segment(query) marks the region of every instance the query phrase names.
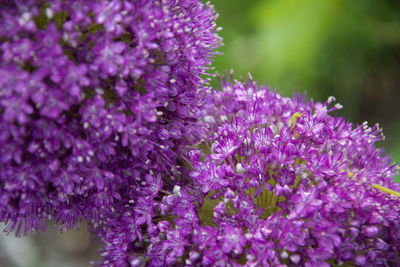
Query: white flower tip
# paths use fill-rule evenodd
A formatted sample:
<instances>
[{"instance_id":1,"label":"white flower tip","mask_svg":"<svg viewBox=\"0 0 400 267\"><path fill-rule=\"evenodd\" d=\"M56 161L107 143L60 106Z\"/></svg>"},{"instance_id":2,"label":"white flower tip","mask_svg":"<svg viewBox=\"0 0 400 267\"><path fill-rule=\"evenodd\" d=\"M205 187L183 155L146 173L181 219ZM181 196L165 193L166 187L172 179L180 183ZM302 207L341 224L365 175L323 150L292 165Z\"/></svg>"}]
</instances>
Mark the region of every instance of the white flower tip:
<instances>
[{"instance_id":1,"label":"white flower tip","mask_svg":"<svg viewBox=\"0 0 400 267\"><path fill-rule=\"evenodd\" d=\"M338 104L335 104L335 107L334 105L335 109L339 110L343 108L343 104L342 106L340 103L336 103Z\"/></svg>"},{"instance_id":2,"label":"white flower tip","mask_svg":"<svg viewBox=\"0 0 400 267\"><path fill-rule=\"evenodd\" d=\"M244 174L242 173L246 172L246 168L245 170L242 165L240 164L242 163L238 163L236 166L236 172L239 174Z\"/></svg>"},{"instance_id":3,"label":"white flower tip","mask_svg":"<svg viewBox=\"0 0 400 267\"><path fill-rule=\"evenodd\" d=\"M180 193L181 187L177 185L175 185L173 189L173 193L176 195L180 195Z\"/></svg>"}]
</instances>

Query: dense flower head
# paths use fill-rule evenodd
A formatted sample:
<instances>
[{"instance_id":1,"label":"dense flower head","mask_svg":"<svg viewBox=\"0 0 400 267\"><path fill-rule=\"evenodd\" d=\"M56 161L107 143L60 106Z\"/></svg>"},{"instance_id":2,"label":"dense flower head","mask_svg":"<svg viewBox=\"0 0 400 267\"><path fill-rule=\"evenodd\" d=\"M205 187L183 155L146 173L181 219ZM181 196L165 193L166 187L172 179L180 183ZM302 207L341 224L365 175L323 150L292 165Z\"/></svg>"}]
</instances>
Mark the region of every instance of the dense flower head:
<instances>
[{"instance_id":1,"label":"dense flower head","mask_svg":"<svg viewBox=\"0 0 400 267\"><path fill-rule=\"evenodd\" d=\"M305 100L304 96L296 94L291 98L284 97L264 86L258 86L250 77L248 82L223 80L221 89L212 92L202 118L209 126L209 137L198 144L186 157L192 168L189 174L192 183L185 185L177 185L171 195L164 197L161 205L164 215L157 225L159 229L150 240L151 244L141 256L151 266L182 264L193 266L325 266L353 264L360 266L396 266L400 260L399 218L400 204L398 196L394 196L400 187L392 181L399 169L382 150L375 147L375 142L384 139L379 126L368 127L367 123L354 125L331 113L341 108L341 104L333 104L335 99L331 97L324 103Z\"/></svg>"},{"instance_id":2,"label":"dense flower head","mask_svg":"<svg viewBox=\"0 0 400 267\"><path fill-rule=\"evenodd\" d=\"M384 138L379 126L355 125L332 113L342 107L332 96L325 102L306 101L305 96L297 93L291 98L283 97L266 86L260 86L249 77L248 82L222 79L220 91L207 88L207 71L220 41L215 24L216 15L211 5L195 0L121 0L25 1L14 0L0 3L0 190L0 221L6 223L8 231L15 230L17 234L44 229L46 217L58 222L63 230L71 229L83 219L88 220L103 243L101 266L240 266L329 266L334 265L396 266L400 260L400 186L392 181L399 169L376 143Z\"/></svg>"},{"instance_id":3,"label":"dense flower head","mask_svg":"<svg viewBox=\"0 0 400 267\"><path fill-rule=\"evenodd\" d=\"M48 216L61 224L62 229L70 229L82 218L91 219L95 226L112 219L110 213L120 212L119 216L124 218L126 205L132 206L137 227L151 220L157 196L163 186L162 173L171 179L179 173L176 155L180 148L199 138L203 130L197 119L201 114L207 80L203 78L220 42L215 25L216 16L211 5L192 0L133 1L107 0L40 1L36 0L22 1L3 1L0 5L0 122L2 126L0 133L0 220L7 223L8 230L16 229L17 234L44 228L44 221Z\"/></svg>"}]
</instances>

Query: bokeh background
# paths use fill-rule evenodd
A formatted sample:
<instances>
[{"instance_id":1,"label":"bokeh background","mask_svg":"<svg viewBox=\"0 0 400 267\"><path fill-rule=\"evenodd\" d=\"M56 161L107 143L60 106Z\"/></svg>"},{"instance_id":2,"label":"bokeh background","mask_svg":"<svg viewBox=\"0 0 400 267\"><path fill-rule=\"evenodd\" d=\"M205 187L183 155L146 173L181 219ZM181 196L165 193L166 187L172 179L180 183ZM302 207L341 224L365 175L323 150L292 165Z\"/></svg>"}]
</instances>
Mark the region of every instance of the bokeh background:
<instances>
[{"instance_id":1,"label":"bokeh background","mask_svg":"<svg viewBox=\"0 0 400 267\"><path fill-rule=\"evenodd\" d=\"M378 122L383 129L387 140L378 144L391 154L396 163L400 161L400 0L366 0L360 1L338 0L212 0L220 16L216 24L224 28L220 33L226 44L219 50L225 54L217 57L214 64L217 72L222 73L226 70L234 69L236 79L246 78L249 71L260 84L266 83L285 96L290 96L297 90L301 92L307 91L307 96L317 101L324 101L332 94L345 108L337 113L358 124L368 120L370 126ZM54 227L49 227L47 232L17 239L10 235L0 234L0 266L13 267L32 267L51 266L70 267L89 266L89 261L100 259L97 252L99 245L96 240L92 239L83 224L80 230L62 234ZM218 87L218 82L214 79L211 84Z\"/></svg>"}]
</instances>

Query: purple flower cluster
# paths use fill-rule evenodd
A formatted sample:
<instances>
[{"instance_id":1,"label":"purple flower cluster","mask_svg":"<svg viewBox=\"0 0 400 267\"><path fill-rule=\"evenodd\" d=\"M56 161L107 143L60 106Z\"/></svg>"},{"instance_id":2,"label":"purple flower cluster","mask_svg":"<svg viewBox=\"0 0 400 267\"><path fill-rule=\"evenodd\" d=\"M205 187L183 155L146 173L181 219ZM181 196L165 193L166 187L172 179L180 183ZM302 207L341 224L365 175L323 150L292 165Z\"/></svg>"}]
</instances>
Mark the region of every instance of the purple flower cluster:
<instances>
[{"instance_id":1,"label":"purple flower cluster","mask_svg":"<svg viewBox=\"0 0 400 267\"><path fill-rule=\"evenodd\" d=\"M193 266L339 266L345 264L361 266L396 266L400 261L400 203L398 197L387 193L400 190L400 186L392 181L398 170L397 165L391 165L390 157L384 155L382 150L374 148L374 143L384 138L378 126L368 127L366 123L356 126L328 113L341 108L341 104L331 105L335 98L331 97L324 103L306 102L304 96L296 94L292 99L283 97L263 86L259 87L250 77L248 82L222 82L222 90L213 92L203 118L210 126L210 138L197 145L198 149L190 152L186 157L193 167L189 175L193 181L187 185L176 185L173 194L163 198L160 208L165 217L155 226L148 225L158 230L151 233L151 245L146 253L150 266L181 264Z\"/></svg>"},{"instance_id":2,"label":"purple flower cluster","mask_svg":"<svg viewBox=\"0 0 400 267\"><path fill-rule=\"evenodd\" d=\"M122 0L76 0L72 1L52 0L1 1L0 7L0 122L2 126L0 133L0 221L6 222L8 231L16 230L17 235L34 230L44 230L45 221L48 217L61 225L67 231L83 219L90 220L96 229L120 216L123 221L129 212L133 221L132 230L124 238L123 243L128 245L141 235L141 225L152 221L158 194L163 187L169 188L179 174L178 152L190 143L199 139L204 129L198 121L203 103L207 79L199 77L205 74L220 42L215 25L216 15L211 5L195 0L126 1ZM108 242L108 235L104 232L104 242Z\"/></svg>"},{"instance_id":3,"label":"purple flower cluster","mask_svg":"<svg viewBox=\"0 0 400 267\"><path fill-rule=\"evenodd\" d=\"M332 96L324 103L309 101L297 93L293 98L285 98L263 86L259 87L250 77L247 82L224 79L221 90L209 90L205 75L221 41L217 34L213 7L196 0L73 0L15 0L0 4L0 191L0 221L6 223L7 230L25 234L32 230L44 230L47 217L58 223L64 231L87 219L103 243L103 266L315 266L396 266L400 260L400 186L392 182L399 169L383 151L373 145L384 137L378 126L354 125L328 113L342 108Z\"/></svg>"}]
</instances>

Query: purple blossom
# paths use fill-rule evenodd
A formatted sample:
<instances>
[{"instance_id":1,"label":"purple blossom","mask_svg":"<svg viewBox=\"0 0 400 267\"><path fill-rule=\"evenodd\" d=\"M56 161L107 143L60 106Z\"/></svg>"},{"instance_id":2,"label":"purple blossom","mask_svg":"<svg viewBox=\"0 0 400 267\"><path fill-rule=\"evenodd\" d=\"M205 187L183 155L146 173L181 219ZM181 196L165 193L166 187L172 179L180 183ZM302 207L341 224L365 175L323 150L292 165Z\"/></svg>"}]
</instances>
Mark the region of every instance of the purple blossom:
<instances>
[{"instance_id":1,"label":"purple blossom","mask_svg":"<svg viewBox=\"0 0 400 267\"><path fill-rule=\"evenodd\" d=\"M324 103L309 101L299 94L288 98L257 84L250 76L247 82L221 79L221 90L209 90L203 77L220 42L215 25L216 16L211 5L192 0L164 1L75 0L68 2L58 0L40 1L12 1L0 9L0 121L3 127L0 133L0 221L6 222L6 230L25 234L33 230L45 230L45 220L49 217L64 230L72 229L83 219L91 221L92 230L104 244L100 266L165 266L178 265L201 266L324 266L350 264L373 266L393 266L399 262L400 222L399 185L392 182L399 169L374 143L384 138L379 126L354 125L331 113L342 107L331 97Z\"/></svg>"},{"instance_id":2,"label":"purple blossom","mask_svg":"<svg viewBox=\"0 0 400 267\"><path fill-rule=\"evenodd\" d=\"M381 266L398 264L398 236L400 206L397 197L386 193L392 190L399 191L399 186L392 181L398 170L397 165L391 165L388 157L374 147L374 143L382 138L381 131L376 127L369 128L366 124L356 126L328 114L342 106L329 107L334 100L330 98L324 103L307 102L303 97L296 95L291 99L282 97L265 87L259 87L250 78L247 83L222 81L222 91L213 91L210 95L212 106L209 102L201 118L208 124L212 137L198 144L198 150L189 153L188 157L192 163L192 169L188 173L192 180L191 184L179 186L181 194L174 194L167 213L177 216L173 222L178 222L190 213L193 223L171 228L167 232L181 231L187 242L184 247L187 256L176 257L174 263L211 266L237 265L256 266L329 266L333 263L337 264L352 263L358 265ZM169 242L160 234L155 244L160 247ZM186 209L178 208L177 203L197 203Z\"/></svg>"},{"instance_id":3,"label":"purple blossom","mask_svg":"<svg viewBox=\"0 0 400 267\"><path fill-rule=\"evenodd\" d=\"M219 242L223 243L222 244L222 251L227 254L231 252L232 251L232 249L235 254L239 254L242 252L242 248L246 243L245 237L243 236L242 229L240 228L236 228L229 225L227 225L222 228L223 230L223 234L218 237Z\"/></svg>"},{"instance_id":4,"label":"purple blossom","mask_svg":"<svg viewBox=\"0 0 400 267\"><path fill-rule=\"evenodd\" d=\"M130 252L135 249L135 242L145 242L158 232L154 221L161 216L159 207L163 196L172 191L185 165L177 155L199 140L206 130L204 125L197 121L205 98L208 80L201 78L210 63L221 40L216 33L215 21L216 15L211 5L192 0L172 1L121 1L117 0L103 1L76 0L67 2L58 0L30 1L12 1L0 7L0 121L3 127L0 133L1 150L0 173L0 221L5 222L8 231L16 230L17 234L44 229L45 218L49 217L60 224L61 229L69 230L83 219L92 222L93 229L100 237L105 246L103 264L121 266L139 263L143 257ZM182 256L177 249L167 261Z\"/></svg>"}]
</instances>

